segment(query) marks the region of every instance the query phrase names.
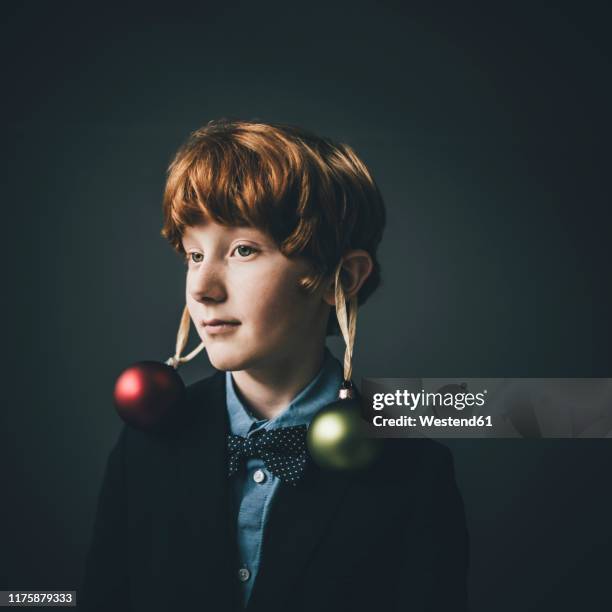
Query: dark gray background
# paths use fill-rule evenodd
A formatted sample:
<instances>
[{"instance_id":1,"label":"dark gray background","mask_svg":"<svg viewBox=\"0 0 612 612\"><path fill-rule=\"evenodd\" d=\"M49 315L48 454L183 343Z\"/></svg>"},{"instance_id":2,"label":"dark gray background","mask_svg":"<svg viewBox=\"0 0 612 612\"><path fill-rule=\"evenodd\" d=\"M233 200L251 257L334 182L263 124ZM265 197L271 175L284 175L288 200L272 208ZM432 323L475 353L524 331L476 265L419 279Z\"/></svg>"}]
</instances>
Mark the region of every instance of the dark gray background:
<instances>
[{"instance_id":1,"label":"dark gray background","mask_svg":"<svg viewBox=\"0 0 612 612\"><path fill-rule=\"evenodd\" d=\"M243 2L190 10L174 5L137 14L32 3L5 13L3 28L3 226L5 331L0 556L0 589L73 589L78 584L105 460L121 426L110 401L113 382L122 369L136 360L166 358L171 355L183 302L183 267L159 235L164 174L172 155L191 130L220 116L292 122L352 145L371 168L387 201L389 222L381 252L384 285L360 313L355 360L357 377L514 377L611 376L610 203L610 75L609 18L600 4L572 8L460 8L409 12L399 3L296 4ZM472 535L472 610L603 610L610 604L611 441L465 441L451 441ZM207 375L211 368L203 355L181 370L187 383Z\"/></svg>"}]
</instances>

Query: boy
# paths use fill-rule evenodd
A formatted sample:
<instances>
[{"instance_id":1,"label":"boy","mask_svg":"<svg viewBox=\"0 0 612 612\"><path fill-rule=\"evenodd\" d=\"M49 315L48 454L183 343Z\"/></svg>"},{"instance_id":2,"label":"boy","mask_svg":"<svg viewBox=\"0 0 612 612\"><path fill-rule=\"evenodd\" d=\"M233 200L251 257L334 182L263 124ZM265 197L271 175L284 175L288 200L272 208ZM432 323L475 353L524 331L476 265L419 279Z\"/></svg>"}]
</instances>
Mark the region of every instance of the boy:
<instances>
[{"instance_id":1,"label":"boy","mask_svg":"<svg viewBox=\"0 0 612 612\"><path fill-rule=\"evenodd\" d=\"M218 121L194 132L170 165L164 198L164 235L187 262L186 303L216 374L187 388L182 426L156 435L125 428L108 460L81 597L86 610L170 610L253 611L466 610L467 537L462 503L455 484L450 452L430 440L387 440L379 458L366 468L350 472L323 470L307 458L306 466L281 468L255 449L262 436L286 436L301 449L305 430L318 410L337 399L343 376L342 366L325 347L325 336L336 332L334 272L341 264L344 294L362 305L381 282L376 254L386 218L380 191L363 163L351 149L292 127L254 122Z\"/></svg>"}]
</instances>

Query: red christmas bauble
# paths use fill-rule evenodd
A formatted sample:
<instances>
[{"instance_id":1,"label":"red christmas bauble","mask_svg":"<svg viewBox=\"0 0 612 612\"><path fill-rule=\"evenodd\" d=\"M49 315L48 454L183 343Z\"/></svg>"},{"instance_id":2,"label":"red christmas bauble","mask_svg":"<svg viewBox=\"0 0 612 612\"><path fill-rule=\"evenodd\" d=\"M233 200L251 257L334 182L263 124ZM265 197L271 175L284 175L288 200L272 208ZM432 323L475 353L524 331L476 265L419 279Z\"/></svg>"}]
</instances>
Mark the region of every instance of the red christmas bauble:
<instances>
[{"instance_id":1,"label":"red christmas bauble","mask_svg":"<svg viewBox=\"0 0 612 612\"><path fill-rule=\"evenodd\" d=\"M161 362L153 361L142 361L131 366L122 372L115 384L113 396L115 407L120 417L128 424L138 429L149 430L162 427L176 418L185 388L182 380L174 368Z\"/></svg>"}]
</instances>

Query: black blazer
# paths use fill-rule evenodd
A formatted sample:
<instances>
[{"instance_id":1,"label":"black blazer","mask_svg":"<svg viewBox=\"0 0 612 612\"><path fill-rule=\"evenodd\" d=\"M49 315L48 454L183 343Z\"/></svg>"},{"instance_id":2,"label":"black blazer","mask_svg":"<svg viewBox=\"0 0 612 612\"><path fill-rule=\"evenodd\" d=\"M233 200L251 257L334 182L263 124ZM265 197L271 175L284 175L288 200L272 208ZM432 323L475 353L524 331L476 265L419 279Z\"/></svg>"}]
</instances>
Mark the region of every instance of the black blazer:
<instances>
[{"instance_id":1,"label":"black blazer","mask_svg":"<svg viewBox=\"0 0 612 612\"><path fill-rule=\"evenodd\" d=\"M280 483L264 533L261 563L247 611L343 612L402 610L457 611L467 610L466 578L468 561L468 539L462 501L455 483L451 454L446 447L427 439L387 439L381 456L370 468L349 474L322 470L311 462L297 487ZM200 611L225 612L240 610L236 535L232 517L225 441L229 428L225 398L225 374L218 373L187 388L182 425L153 435L124 427L109 457L101 491L83 582L78 595L79 609L109 611Z\"/></svg>"}]
</instances>

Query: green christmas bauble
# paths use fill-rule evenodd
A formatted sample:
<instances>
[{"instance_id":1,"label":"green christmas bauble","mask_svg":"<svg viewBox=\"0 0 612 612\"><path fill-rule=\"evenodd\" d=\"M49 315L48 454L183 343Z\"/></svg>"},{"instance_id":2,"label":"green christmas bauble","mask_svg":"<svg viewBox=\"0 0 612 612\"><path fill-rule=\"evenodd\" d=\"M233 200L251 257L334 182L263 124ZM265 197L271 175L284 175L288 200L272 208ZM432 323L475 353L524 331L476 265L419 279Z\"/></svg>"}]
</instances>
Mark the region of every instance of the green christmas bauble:
<instances>
[{"instance_id":1,"label":"green christmas bauble","mask_svg":"<svg viewBox=\"0 0 612 612\"><path fill-rule=\"evenodd\" d=\"M322 468L341 470L350 470L363 468L373 462L380 450L380 440L369 437L365 421L361 418L359 402L353 399L341 399L327 406L316 414L308 428L307 437L307 446L314 461Z\"/></svg>"}]
</instances>

